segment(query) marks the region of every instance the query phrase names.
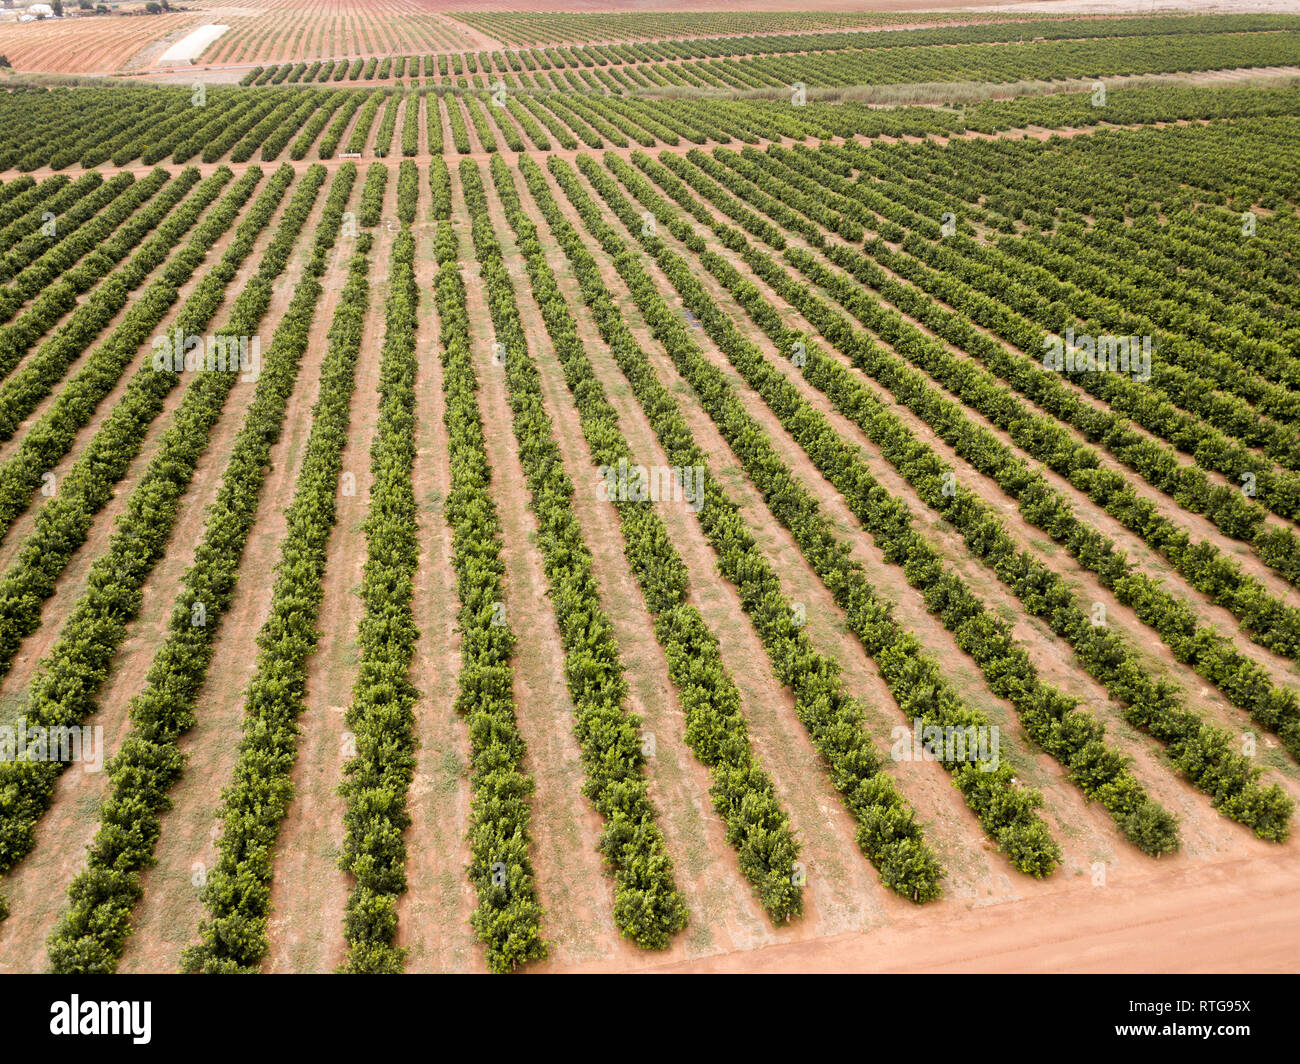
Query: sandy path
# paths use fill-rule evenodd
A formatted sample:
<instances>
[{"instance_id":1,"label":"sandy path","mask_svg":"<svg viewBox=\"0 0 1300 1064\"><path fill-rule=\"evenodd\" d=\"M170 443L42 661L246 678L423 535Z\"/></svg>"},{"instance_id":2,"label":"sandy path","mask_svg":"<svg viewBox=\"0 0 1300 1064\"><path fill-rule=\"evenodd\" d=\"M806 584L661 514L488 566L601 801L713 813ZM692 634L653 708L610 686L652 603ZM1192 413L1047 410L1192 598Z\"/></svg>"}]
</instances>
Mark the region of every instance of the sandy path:
<instances>
[{"instance_id":1,"label":"sandy path","mask_svg":"<svg viewBox=\"0 0 1300 1064\"><path fill-rule=\"evenodd\" d=\"M640 966L664 972L915 972L1150 973L1297 972L1300 953L1300 930L1293 916L1300 899L1300 851L1293 843L1286 852L1217 862L1183 862L1179 865L1110 876L1106 886L1093 886L1089 876L1053 880L1053 887L1021 901L958 914L951 906L932 907L875 934L847 934L758 950L721 954L693 963ZM621 970L612 965L586 965L573 971ZM953 934L952 919L961 919L961 934Z\"/></svg>"}]
</instances>

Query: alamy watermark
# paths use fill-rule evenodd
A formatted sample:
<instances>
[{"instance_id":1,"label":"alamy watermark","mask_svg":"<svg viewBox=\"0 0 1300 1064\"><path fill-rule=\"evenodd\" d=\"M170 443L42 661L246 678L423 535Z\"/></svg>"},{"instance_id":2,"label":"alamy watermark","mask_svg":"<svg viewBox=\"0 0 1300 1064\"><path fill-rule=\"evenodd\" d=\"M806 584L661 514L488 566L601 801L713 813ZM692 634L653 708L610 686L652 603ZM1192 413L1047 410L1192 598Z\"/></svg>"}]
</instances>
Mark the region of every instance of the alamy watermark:
<instances>
[{"instance_id":1,"label":"alamy watermark","mask_svg":"<svg viewBox=\"0 0 1300 1064\"><path fill-rule=\"evenodd\" d=\"M11 761L81 763L85 773L96 773L102 770L104 754L103 729L99 726L70 727L61 725L49 728L41 726L29 726L24 718L15 725L0 726L0 762Z\"/></svg>"},{"instance_id":2,"label":"alamy watermark","mask_svg":"<svg viewBox=\"0 0 1300 1064\"><path fill-rule=\"evenodd\" d=\"M261 363L261 337L232 336L223 334L189 335L178 328L154 338L152 342L152 365L155 371L188 372L216 372L239 373L241 382L254 383L260 375Z\"/></svg>"},{"instance_id":3,"label":"alamy watermark","mask_svg":"<svg viewBox=\"0 0 1300 1064\"><path fill-rule=\"evenodd\" d=\"M995 772L999 765L1000 735L998 726L946 726L926 725L922 719L916 717L911 728L901 725L891 729L891 758L896 762L919 761L941 761L948 764L972 761L978 761L981 772Z\"/></svg>"},{"instance_id":4,"label":"alamy watermark","mask_svg":"<svg viewBox=\"0 0 1300 1064\"><path fill-rule=\"evenodd\" d=\"M619 502L685 502L692 511L698 513L704 505L706 468L702 466L656 466L648 467L630 464L626 458L620 458L617 466L601 465L598 470L597 497L600 501Z\"/></svg>"},{"instance_id":5,"label":"alamy watermark","mask_svg":"<svg viewBox=\"0 0 1300 1064\"><path fill-rule=\"evenodd\" d=\"M1069 374L1101 372L1115 372L1130 373L1136 380L1144 382L1151 378L1152 336L1099 335L1076 334L1073 327L1067 327L1064 338L1056 335L1049 335L1043 339L1043 366L1048 369Z\"/></svg>"}]
</instances>

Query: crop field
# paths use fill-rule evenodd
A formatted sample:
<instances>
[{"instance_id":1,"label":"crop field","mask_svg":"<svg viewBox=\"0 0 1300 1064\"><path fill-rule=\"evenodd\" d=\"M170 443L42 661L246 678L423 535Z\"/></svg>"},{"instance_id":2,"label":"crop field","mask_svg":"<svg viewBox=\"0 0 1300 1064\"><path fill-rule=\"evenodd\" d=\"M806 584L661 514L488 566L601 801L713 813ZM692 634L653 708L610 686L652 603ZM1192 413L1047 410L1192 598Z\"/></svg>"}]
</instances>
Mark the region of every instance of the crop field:
<instances>
[{"instance_id":1,"label":"crop field","mask_svg":"<svg viewBox=\"0 0 1300 1064\"><path fill-rule=\"evenodd\" d=\"M0 55L7 57L12 67L19 71L98 74L131 70L139 64L140 58L155 42L182 35L202 23L201 16L177 11L150 16L45 20L30 23L0 22Z\"/></svg>"},{"instance_id":2,"label":"crop field","mask_svg":"<svg viewBox=\"0 0 1300 1064\"><path fill-rule=\"evenodd\" d=\"M466 28L434 12L435 5L422 0L281 0L239 8L242 14L226 17L221 3L211 3L211 19L228 22L231 28L201 54L203 63L233 63L312 59L363 54L396 54L404 51L433 52L465 49L478 43Z\"/></svg>"},{"instance_id":3,"label":"crop field","mask_svg":"<svg viewBox=\"0 0 1300 1064\"><path fill-rule=\"evenodd\" d=\"M1247 12L1070 18L971 12L531 12L295 1L237 18L196 65L241 64L242 81L50 78L35 59L0 78L0 972L1295 971L1300 777L1300 16ZM215 5L167 18L227 19Z\"/></svg>"}]
</instances>

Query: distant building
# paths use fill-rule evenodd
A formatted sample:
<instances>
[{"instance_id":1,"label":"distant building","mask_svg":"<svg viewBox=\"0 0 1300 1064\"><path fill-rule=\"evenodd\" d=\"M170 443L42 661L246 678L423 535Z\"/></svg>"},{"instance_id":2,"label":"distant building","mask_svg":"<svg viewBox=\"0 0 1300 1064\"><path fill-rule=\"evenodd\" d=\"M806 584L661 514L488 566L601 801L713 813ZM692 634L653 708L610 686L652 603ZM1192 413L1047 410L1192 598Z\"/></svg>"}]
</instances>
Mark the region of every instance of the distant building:
<instances>
[{"instance_id":1,"label":"distant building","mask_svg":"<svg viewBox=\"0 0 1300 1064\"><path fill-rule=\"evenodd\" d=\"M47 4L39 3L31 5L27 8L27 12L33 16L38 17L53 16L53 10L51 6Z\"/></svg>"}]
</instances>

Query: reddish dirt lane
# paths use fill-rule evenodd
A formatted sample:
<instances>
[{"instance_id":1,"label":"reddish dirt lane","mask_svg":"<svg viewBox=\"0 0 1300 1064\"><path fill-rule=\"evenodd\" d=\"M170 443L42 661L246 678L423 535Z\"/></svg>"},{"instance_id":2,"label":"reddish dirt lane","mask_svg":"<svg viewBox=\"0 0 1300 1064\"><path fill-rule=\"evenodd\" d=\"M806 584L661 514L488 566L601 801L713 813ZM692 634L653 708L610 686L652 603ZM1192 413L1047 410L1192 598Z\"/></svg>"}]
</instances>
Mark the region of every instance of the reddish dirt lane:
<instances>
[{"instance_id":1,"label":"reddish dirt lane","mask_svg":"<svg viewBox=\"0 0 1300 1064\"><path fill-rule=\"evenodd\" d=\"M645 969L669 972L828 972L1137 973L1300 972L1300 849L1293 845L1275 855L1211 864L1181 860L1174 866L1111 876L1111 885L1096 888L1089 877L1058 878L1034 891L1034 897L956 915L948 904L928 907L879 931L841 935L663 965L645 964ZM608 970L592 964L580 970Z\"/></svg>"}]
</instances>

